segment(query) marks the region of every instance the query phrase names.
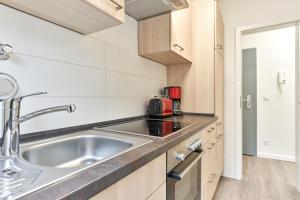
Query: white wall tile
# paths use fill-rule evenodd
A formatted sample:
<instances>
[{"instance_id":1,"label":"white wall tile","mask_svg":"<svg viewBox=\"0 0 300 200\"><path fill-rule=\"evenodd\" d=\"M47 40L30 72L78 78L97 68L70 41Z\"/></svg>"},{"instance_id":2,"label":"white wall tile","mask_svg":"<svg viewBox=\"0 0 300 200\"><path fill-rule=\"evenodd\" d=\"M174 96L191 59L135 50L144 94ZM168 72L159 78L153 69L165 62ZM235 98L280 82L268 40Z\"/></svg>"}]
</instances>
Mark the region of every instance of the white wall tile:
<instances>
[{"instance_id":1,"label":"white wall tile","mask_svg":"<svg viewBox=\"0 0 300 200\"><path fill-rule=\"evenodd\" d=\"M95 40L89 37L84 36L53 24L25 14L1 5L0 8L0 21L1 27L6 27L0 33L1 42L8 43L13 46L16 52L45 58L58 60L73 63L103 68L104 60L104 44L99 42L95 42Z\"/></svg>"},{"instance_id":2,"label":"white wall tile","mask_svg":"<svg viewBox=\"0 0 300 200\"><path fill-rule=\"evenodd\" d=\"M148 101L148 98L124 98L126 97L120 98L119 98L110 97L106 98L106 115L108 119L117 119L122 118L135 116L137 112L138 113L146 113L146 109Z\"/></svg>"},{"instance_id":3,"label":"white wall tile","mask_svg":"<svg viewBox=\"0 0 300 200\"><path fill-rule=\"evenodd\" d=\"M21 129L22 134L33 132L91 123L119 118L136 116L145 114L147 101L154 94L158 94L160 89L166 85L166 67L162 65L138 56L137 51L137 22L126 15L126 23L120 26L96 33L88 36L84 36L2 5L0 5L0 25L5 28L1 29L0 34L1 42L11 44L14 48L15 53L9 61L1 62L0 70L14 76L19 83L20 87L19 95L33 92L48 91L47 95L25 99L22 105L21 115L43 108L67 104L76 104L77 108L76 112L71 114L63 113L54 113L31 120L22 124Z\"/></svg>"},{"instance_id":4,"label":"white wall tile","mask_svg":"<svg viewBox=\"0 0 300 200\"><path fill-rule=\"evenodd\" d=\"M234 169L235 167L235 158L234 157L225 155L225 159L224 168L227 169Z\"/></svg>"},{"instance_id":5,"label":"white wall tile","mask_svg":"<svg viewBox=\"0 0 300 200\"><path fill-rule=\"evenodd\" d=\"M224 111L227 112L235 112L235 108L236 104L235 103L235 99L233 98L225 98L224 101Z\"/></svg>"},{"instance_id":6,"label":"white wall tile","mask_svg":"<svg viewBox=\"0 0 300 200\"><path fill-rule=\"evenodd\" d=\"M38 91L47 91L49 96L88 96L101 97L105 96L105 79L106 71L95 68L93 68L82 66L44 59L30 56L26 56L18 54L15 54L10 60L1 63L1 71L8 73L15 77L17 79L20 86L20 94L26 94Z\"/></svg>"},{"instance_id":7,"label":"white wall tile","mask_svg":"<svg viewBox=\"0 0 300 200\"><path fill-rule=\"evenodd\" d=\"M224 123L225 137L225 141L235 141L235 113L231 112L225 112L224 115Z\"/></svg>"},{"instance_id":8,"label":"white wall tile","mask_svg":"<svg viewBox=\"0 0 300 200\"><path fill-rule=\"evenodd\" d=\"M225 83L224 89L225 95L224 93L225 98L235 98L235 84L231 83Z\"/></svg>"},{"instance_id":9,"label":"white wall tile","mask_svg":"<svg viewBox=\"0 0 300 200\"><path fill-rule=\"evenodd\" d=\"M21 133L27 133L60 128L79 125L97 122L104 121L106 120L105 109L106 109L105 102L105 98L95 98L63 97L44 97L30 97L23 100L22 104L21 115L24 115L40 109L62 105L75 104L77 109L75 113L68 113L64 112L54 113L42 116L28 121L21 124Z\"/></svg>"}]
</instances>

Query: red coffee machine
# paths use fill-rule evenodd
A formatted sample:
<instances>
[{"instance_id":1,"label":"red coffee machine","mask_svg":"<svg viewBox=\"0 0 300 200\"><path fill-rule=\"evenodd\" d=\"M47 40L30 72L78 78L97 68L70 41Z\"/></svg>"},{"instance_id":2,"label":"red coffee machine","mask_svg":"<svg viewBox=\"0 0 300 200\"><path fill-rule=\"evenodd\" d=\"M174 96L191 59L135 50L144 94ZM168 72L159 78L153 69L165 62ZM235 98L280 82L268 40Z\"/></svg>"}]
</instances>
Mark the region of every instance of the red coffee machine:
<instances>
[{"instance_id":1,"label":"red coffee machine","mask_svg":"<svg viewBox=\"0 0 300 200\"><path fill-rule=\"evenodd\" d=\"M173 104L173 115L179 116L182 115L182 112L180 108L181 102L181 87L177 86L173 86L169 87L165 87L164 90L164 95L168 96L171 100L172 98Z\"/></svg>"}]
</instances>

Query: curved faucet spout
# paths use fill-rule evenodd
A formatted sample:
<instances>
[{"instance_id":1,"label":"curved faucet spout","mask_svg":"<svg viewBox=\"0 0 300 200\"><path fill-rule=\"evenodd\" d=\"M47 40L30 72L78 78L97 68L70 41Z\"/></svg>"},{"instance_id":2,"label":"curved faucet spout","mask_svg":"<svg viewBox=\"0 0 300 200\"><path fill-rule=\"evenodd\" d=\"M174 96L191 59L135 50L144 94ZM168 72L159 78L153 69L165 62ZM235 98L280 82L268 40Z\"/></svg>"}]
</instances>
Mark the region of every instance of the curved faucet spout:
<instances>
[{"instance_id":1,"label":"curved faucet spout","mask_svg":"<svg viewBox=\"0 0 300 200\"><path fill-rule=\"evenodd\" d=\"M66 111L69 113L71 113L75 111L76 110L76 106L73 104L69 104L71 105L67 105L61 106L48 108L37 111L31 113L21 117L18 119L17 120L18 123L22 123L33 118L43 115L55 112Z\"/></svg>"},{"instance_id":2,"label":"curved faucet spout","mask_svg":"<svg viewBox=\"0 0 300 200\"><path fill-rule=\"evenodd\" d=\"M1 126L3 126L2 135L2 139L0 144L1 150L0 156L7 156L18 155L19 151L20 124L26 121L39 116L55 112L65 111L71 113L75 111L76 107L74 104L48 108L37 111L26 115L19 118L20 110L20 105L22 98L29 96L43 94L45 93L35 93L33 94L21 97L11 99L11 100L6 102L4 109L2 111L2 115L3 121Z\"/></svg>"}]
</instances>

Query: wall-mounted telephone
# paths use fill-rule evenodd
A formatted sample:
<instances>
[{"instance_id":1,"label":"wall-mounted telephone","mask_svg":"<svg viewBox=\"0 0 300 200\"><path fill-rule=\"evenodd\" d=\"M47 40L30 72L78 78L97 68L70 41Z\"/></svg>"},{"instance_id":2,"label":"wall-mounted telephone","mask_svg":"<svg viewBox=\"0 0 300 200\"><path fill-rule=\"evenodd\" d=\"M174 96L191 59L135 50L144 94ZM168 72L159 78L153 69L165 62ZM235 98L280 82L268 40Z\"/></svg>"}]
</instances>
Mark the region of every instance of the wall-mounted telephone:
<instances>
[{"instance_id":1,"label":"wall-mounted telephone","mask_svg":"<svg viewBox=\"0 0 300 200\"><path fill-rule=\"evenodd\" d=\"M287 82L286 77L287 79L286 74L286 72L285 71L282 71L278 72L278 78L277 76L279 89L280 91L284 91L284 86L285 86Z\"/></svg>"},{"instance_id":2,"label":"wall-mounted telephone","mask_svg":"<svg viewBox=\"0 0 300 200\"><path fill-rule=\"evenodd\" d=\"M278 84L282 85L286 84L286 72L284 71L280 71L282 72L278 72Z\"/></svg>"}]
</instances>

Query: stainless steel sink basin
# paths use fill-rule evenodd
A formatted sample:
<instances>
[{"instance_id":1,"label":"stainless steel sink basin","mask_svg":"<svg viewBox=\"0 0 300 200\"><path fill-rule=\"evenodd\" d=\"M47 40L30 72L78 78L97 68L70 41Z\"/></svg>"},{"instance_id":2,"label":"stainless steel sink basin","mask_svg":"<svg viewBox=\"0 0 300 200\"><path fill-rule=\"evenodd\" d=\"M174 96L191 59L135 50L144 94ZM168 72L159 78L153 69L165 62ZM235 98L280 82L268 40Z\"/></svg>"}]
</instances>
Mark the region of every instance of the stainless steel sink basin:
<instances>
[{"instance_id":1,"label":"stainless steel sink basin","mask_svg":"<svg viewBox=\"0 0 300 200\"><path fill-rule=\"evenodd\" d=\"M0 199L9 200L18 198L24 195L71 176L93 166L97 165L105 161L153 141L151 140L139 137L99 130L90 130L62 136L61 136L29 143L21 144L19 157L4 157L0 158L0 165L2 173L0 169Z\"/></svg>"},{"instance_id":2,"label":"stainless steel sink basin","mask_svg":"<svg viewBox=\"0 0 300 200\"><path fill-rule=\"evenodd\" d=\"M90 134L86 134L88 135L77 136L42 144L24 151L22 155L24 159L35 165L40 165L50 167L66 168L73 167L83 167L116 155L133 146L135 144L129 141L125 141L115 138L104 137L100 135Z\"/></svg>"}]
</instances>

